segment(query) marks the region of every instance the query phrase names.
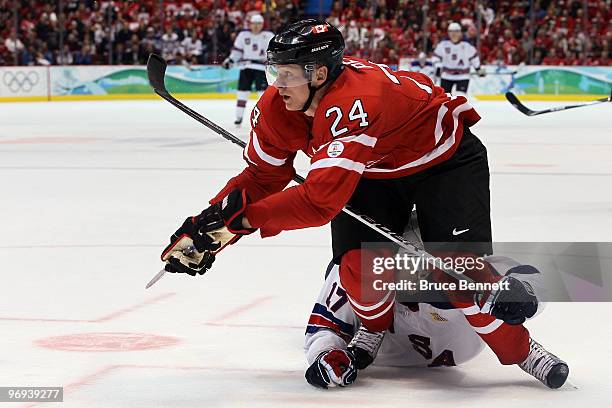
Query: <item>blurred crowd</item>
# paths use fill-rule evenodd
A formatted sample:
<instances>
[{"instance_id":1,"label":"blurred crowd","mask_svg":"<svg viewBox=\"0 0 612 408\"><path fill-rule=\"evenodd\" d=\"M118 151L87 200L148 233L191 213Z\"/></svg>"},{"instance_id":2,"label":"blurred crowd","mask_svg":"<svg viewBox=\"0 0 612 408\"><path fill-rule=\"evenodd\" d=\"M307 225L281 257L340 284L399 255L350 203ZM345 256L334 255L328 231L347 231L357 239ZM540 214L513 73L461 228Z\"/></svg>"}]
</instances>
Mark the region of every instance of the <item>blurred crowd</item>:
<instances>
[{"instance_id":1,"label":"blurred crowd","mask_svg":"<svg viewBox=\"0 0 612 408\"><path fill-rule=\"evenodd\" d=\"M612 10L610 0L533 0L533 16L530 12L530 1L420 0L380 0L376 1L340 0L335 2L328 20L342 30L347 40L348 54L390 64L396 64L401 57L413 57L422 51L429 55L437 42L445 37L448 24L453 21L462 24L466 40L479 48L482 63L504 65L525 63L532 64L565 65L607 65L612 33Z\"/></svg>"},{"instance_id":2,"label":"blurred crowd","mask_svg":"<svg viewBox=\"0 0 612 408\"><path fill-rule=\"evenodd\" d=\"M158 52L175 64L217 64L228 55L237 32L245 28L250 14L260 13L266 17L266 28L275 31L285 22L303 15L302 0L170 0L118 1L62 0L62 11L58 1L18 0L0 0L0 65L31 65L144 64L149 52ZM556 65L607 65L612 34L612 0L533 0L534 14L530 13L530 1L420 0L335 0L327 20L343 31L347 44L347 54L389 64L397 64L402 57L414 57L421 51L430 54L436 43L446 36L446 26L452 21L459 22L464 29L466 40L478 46L484 63L504 65L524 63Z\"/></svg>"},{"instance_id":3,"label":"blurred crowd","mask_svg":"<svg viewBox=\"0 0 612 408\"><path fill-rule=\"evenodd\" d=\"M229 53L237 33L246 26L249 15L266 13L269 29L278 29L285 21L297 17L299 0L274 0L266 11L264 0L170 0L118 1L62 0L62 11L59 10L59 1L19 0L0 0L0 65L15 65L15 49L19 65L54 65L129 64L144 64L150 52L160 53L174 64L213 64L221 62ZM15 8L18 12L15 22ZM64 28L62 36L60 27Z\"/></svg>"}]
</instances>

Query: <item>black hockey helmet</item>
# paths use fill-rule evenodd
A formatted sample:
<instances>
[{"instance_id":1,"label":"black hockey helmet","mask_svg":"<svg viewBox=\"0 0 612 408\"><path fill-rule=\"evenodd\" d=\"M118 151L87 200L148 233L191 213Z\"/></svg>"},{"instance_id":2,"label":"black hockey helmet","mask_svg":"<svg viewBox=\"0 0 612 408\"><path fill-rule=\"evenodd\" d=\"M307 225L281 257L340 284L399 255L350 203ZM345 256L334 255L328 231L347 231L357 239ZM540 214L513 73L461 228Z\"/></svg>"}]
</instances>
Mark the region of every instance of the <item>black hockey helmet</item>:
<instances>
[{"instance_id":1,"label":"black hockey helmet","mask_svg":"<svg viewBox=\"0 0 612 408\"><path fill-rule=\"evenodd\" d=\"M316 90L334 80L339 76L343 69L342 59L344 54L345 42L339 30L325 21L314 19L305 19L284 26L270 41L267 52L267 67L266 72L269 85L291 86L290 84L282 83L283 79L278 77L278 72L276 68L279 65L297 64L302 66L304 70L304 77L303 82L292 82L296 85L308 84L310 89L310 97L301 111L307 111ZM327 66L328 74L326 81L318 87L311 86L312 76L317 66Z\"/></svg>"}]
</instances>

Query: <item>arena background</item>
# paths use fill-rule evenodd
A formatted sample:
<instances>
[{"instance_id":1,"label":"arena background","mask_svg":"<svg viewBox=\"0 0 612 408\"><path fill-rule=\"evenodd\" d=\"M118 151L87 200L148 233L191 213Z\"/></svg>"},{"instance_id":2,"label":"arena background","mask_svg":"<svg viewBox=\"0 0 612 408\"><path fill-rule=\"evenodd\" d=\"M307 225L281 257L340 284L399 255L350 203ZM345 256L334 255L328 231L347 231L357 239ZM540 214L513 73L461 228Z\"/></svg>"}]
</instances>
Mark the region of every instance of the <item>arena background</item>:
<instances>
[{"instance_id":1,"label":"arena background","mask_svg":"<svg viewBox=\"0 0 612 408\"><path fill-rule=\"evenodd\" d=\"M454 20L461 23L467 40L476 46L489 74L485 78L473 77L469 93L479 99L503 99L504 92L511 90L529 100L587 100L608 95L612 80L609 58L612 13L609 0L539 1L473 1L384 0L372 1L284 0L248 1L204 0L94 1L60 0L50 1L0 0L0 101L28 101L104 99L156 99L148 85L144 65L149 52L159 53L173 65L168 72L168 89L183 98L233 98L239 69L224 70L219 65L228 55L237 32L245 27L250 14L261 13L266 21L265 28L274 31L291 19L309 16L325 18L344 32L347 44L347 55L365 58L397 68L404 68L422 51L430 57L434 45L445 36L447 25Z\"/></svg>"}]
</instances>

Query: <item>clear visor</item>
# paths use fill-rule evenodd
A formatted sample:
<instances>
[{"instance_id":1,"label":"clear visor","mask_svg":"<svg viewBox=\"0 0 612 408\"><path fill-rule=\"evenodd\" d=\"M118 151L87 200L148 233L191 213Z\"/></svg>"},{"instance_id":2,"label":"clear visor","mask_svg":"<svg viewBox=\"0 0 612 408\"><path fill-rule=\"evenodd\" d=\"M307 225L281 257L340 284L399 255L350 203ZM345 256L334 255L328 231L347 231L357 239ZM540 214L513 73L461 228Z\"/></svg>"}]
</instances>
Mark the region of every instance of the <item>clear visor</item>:
<instances>
[{"instance_id":1,"label":"clear visor","mask_svg":"<svg viewBox=\"0 0 612 408\"><path fill-rule=\"evenodd\" d=\"M284 87L295 87L307 84L311 82L314 70L314 66L306 65L306 67L295 64L284 65L274 64L266 64L266 77L268 85L271 86L286 88Z\"/></svg>"}]
</instances>

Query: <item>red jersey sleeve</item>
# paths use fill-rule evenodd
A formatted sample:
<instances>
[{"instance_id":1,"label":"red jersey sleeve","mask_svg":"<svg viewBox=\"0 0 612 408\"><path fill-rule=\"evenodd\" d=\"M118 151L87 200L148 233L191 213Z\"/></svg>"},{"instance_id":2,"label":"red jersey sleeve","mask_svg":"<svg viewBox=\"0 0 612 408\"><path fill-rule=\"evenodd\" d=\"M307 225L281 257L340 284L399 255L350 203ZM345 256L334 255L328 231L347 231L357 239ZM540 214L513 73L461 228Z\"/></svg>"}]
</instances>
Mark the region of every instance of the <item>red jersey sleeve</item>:
<instances>
[{"instance_id":1,"label":"red jersey sleeve","mask_svg":"<svg viewBox=\"0 0 612 408\"><path fill-rule=\"evenodd\" d=\"M273 236L284 230L288 230L323 225L327 223L339 213L351 197L372 154L380 127L378 101L372 98L364 99L346 97L333 101L333 106L322 104L319 108L324 115L315 119L313 132L330 132L334 139L327 143L321 145L311 159L311 166L304 184L292 187L268 197L247 207L246 216L252 226L260 229L262 237Z\"/></svg>"}]
</instances>

